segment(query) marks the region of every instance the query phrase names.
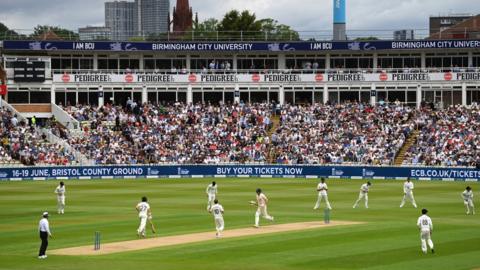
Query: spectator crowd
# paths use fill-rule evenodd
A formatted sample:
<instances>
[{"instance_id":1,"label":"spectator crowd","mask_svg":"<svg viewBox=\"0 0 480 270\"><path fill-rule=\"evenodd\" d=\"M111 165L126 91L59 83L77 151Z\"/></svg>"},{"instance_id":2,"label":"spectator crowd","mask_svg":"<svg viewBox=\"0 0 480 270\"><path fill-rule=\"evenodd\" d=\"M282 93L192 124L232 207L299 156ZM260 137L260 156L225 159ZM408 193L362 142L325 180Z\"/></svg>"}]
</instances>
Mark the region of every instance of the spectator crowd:
<instances>
[{"instance_id":1,"label":"spectator crowd","mask_svg":"<svg viewBox=\"0 0 480 270\"><path fill-rule=\"evenodd\" d=\"M461 106L452 106L444 110L435 111L428 107L423 107L417 120L421 130L414 145L411 146L406 153L404 164L435 166L475 166L480 165L480 106L474 105L469 108Z\"/></svg>"},{"instance_id":2,"label":"spectator crowd","mask_svg":"<svg viewBox=\"0 0 480 270\"><path fill-rule=\"evenodd\" d=\"M0 163L9 164L19 162L24 165L68 165L75 161L74 156L66 151L63 147L58 144L48 142L45 135L40 132L34 124L30 124L19 120L18 116L7 110L0 108ZM52 129L59 133L59 126Z\"/></svg>"},{"instance_id":3,"label":"spectator crowd","mask_svg":"<svg viewBox=\"0 0 480 270\"><path fill-rule=\"evenodd\" d=\"M82 131L73 134L52 120L48 125L48 131L65 140L73 149L98 165L115 164L223 164L227 163L330 164L393 165L396 157L414 130L418 128L419 134L404 154L403 165L428 166L453 166L474 167L480 165L480 106L453 106L439 111L429 106L416 109L398 104L382 104L375 106L357 103L334 104L292 105L277 106L273 104L190 104L176 103L166 106L150 104L138 104L130 99L125 106L106 105L100 108L89 106L68 106L63 109L82 124ZM18 120L16 116L5 110L0 110L0 162L19 161L26 165L44 164L49 165L65 165L75 163L75 158L60 145L49 143L43 135L33 126Z\"/></svg>"}]
</instances>

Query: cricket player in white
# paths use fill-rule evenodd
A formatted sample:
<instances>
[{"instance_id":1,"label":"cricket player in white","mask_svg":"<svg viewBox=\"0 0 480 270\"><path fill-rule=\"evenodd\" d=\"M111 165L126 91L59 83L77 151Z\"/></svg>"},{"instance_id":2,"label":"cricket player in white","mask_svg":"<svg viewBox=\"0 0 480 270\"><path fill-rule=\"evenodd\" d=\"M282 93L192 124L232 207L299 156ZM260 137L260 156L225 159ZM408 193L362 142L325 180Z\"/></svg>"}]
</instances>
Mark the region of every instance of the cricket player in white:
<instances>
[{"instance_id":1,"label":"cricket player in white","mask_svg":"<svg viewBox=\"0 0 480 270\"><path fill-rule=\"evenodd\" d=\"M55 192L57 195L57 208L58 214L64 214L65 202L65 193L66 191L65 186L63 180L55 190Z\"/></svg>"},{"instance_id":2,"label":"cricket player in white","mask_svg":"<svg viewBox=\"0 0 480 270\"><path fill-rule=\"evenodd\" d=\"M422 216L419 217L417 221L417 225L420 230L421 234L421 246L423 253L427 254L427 243L430 248L432 253L434 253L434 245L431 239L431 235L433 230L433 224L431 219L428 215L427 217L428 210L426 209L422 209Z\"/></svg>"},{"instance_id":3,"label":"cricket player in white","mask_svg":"<svg viewBox=\"0 0 480 270\"><path fill-rule=\"evenodd\" d=\"M257 187L256 192L256 201L257 199L256 205L258 206L257 209L255 216L255 223L254 227L258 228L259 226L260 214L264 218L270 221L274 221L274 217L269 215L267 211L268 198L263 194L261 189Z\"/></svg>"},{"instance_id":4,"label":"cricket player in white","mask_svg":"<svg viewBox=\"0 0 480 270\"><path fill-rule=\"evenodd\" d=\"M324 178L321 178L321 182L318 184L317 188L318 194L318 198L316 203L313 209L316 210L320 207L320 204L323 198L325 200L327 208L330 210L332 209L332 208L329 202L328 197L327 190L328 192L328 187L326 183Z\"/></svg>"},{"instance_id":5,"label":"cricket player in white","mask_svg":"<svg viewBox=\"0 0 480 270\"><path fill-rule=\"evenodd\" d=\"M223 207L219 203L217 199L214 200L214 205L211 207L209 212L212 213L213 213L216 229L216 236L217 238L221 237L221 233L223 232L224 228L224 221L223 217L224 211Z\"/></svg>"},{"instance_id":6,"label":"cricket player in white","mask_svg":"<svg viewBox=\"0 0 480 270\"><path fill-rule=\"evenodd\" d=\"M207 211L210 211L210 209L212 206L216 197L217 191L217 186L215 181L212 182L212 183L208 185L206 189L206 193L208 198L207 209Z\"/></svg>"},{"instance_id":7,"label":"cricket player in white","mask_svg":"<svg viewBox=\"0 0 480 270\"><path fill-rule=\"evenodd\" d=\"M137 230L137 235L142 237L146 237L146 229L147 217L152 216L150 206L147 201L147 197L142 197L142 201L141 202L137 204L136 209L137 210L139 214L138 215L140 220L140 224Z\"/></svg>"},{"instance_id":8,"label":"cricket player in white","mask_svg":"<svg viewBox=\"0 0 480 270\"><path fill-rule=\"evenodd\" d=\"M474 216L475 214L475 210L473 200L473 192L470 186L467 186L465 191L462 193L462 197L464 201L464 204L466 209L466 213L468 216L471 212Z\"/></svg>"},{"instance_id":9,"label":"cricket player in white","mask_svg":"<svg viewBox=\"0 0 480 270\"><path fill-rule=\"evenodd\" d=\"M359 196L357 200L353 206L353 208L356 208L361 200L364 199L365 199L365 208L368 208L368 195L369 189L371 185L371 182L367 182L361 186Z\"/></svg>"},{"instance_id":10,"label":"cricket player in white","mask_svg":"<svg viewBox=\"0 0 480 270\"><path fill-rule=\"evenodd\" d=\"M404 183L403 192L404 190L404 194L400 207L401 209L404 205L407 199L411 202L414 207L417 208L417 205L414 198L413 193L414 186L413 181L412 183L410 179L406 179L408 180Z\"/></svg>"}]
</instances>

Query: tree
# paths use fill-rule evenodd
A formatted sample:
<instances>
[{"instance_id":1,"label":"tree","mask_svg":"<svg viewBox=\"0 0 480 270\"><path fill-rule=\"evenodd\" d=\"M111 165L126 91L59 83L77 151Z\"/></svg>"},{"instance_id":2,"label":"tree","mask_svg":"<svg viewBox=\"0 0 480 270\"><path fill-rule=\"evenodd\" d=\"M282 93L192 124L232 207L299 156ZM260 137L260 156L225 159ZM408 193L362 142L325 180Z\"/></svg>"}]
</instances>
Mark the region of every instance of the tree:
<instances>
[{"instance_id":1,"label":"tree","mask_svg":"<svg viewBox=\"0 0 480 270\"><path fill-rule=\"evenodd\" d=\"M186 34L183 39L188 39L188 38L196 40L216 40L218 37L218 27L219 23L217 19L213 18L210 18L206 20L200 23L199 23L197 19L194 23L193 27L192 32L191 34Z\"/></svg>"},{"instance_id":2,"label":"tree","mask_svg":"<svg viewBox=\"0 0 480 270\"><path fill-rule=\"evenodd\" d=\"M264 35L266 41L267 40L300 40L299 33L291 29L291 27L283 24L278 24L278 21L269 18L267 19L263 19L259 21L261 24L261 30Z\"/></svg>"},{"instance_id":3,"label":"tree","mask_svg":"<svg viewBox=\"0 0 480 270\"><path fill-rule=\"evenodd\" d=\"M371 36L369 37L360 37L353 40L357 41L374 41L379 40L379 38Z\"/></svg>"},{"instance_id":4,"label":"tree","mask_svg":"<svg viewBox=\"0 0 480 270\"><path fill-rule=\"evenodd\" d=\"M197 18L194 22L192 32L184 35L176 39L191 40L240 40L244 41L251 40L299 40L300 38L298 32L292 30L290 26L280 24L275 20L269 18L257 20L256 15L246 10L241 12L235 10L231 10L225 14L221 21L211 18L199 23Z\"/></svg>"},{"instance_id":5,"label":"tree","mask_svg":"<svg viewBox=\"0 0 480 270\"><path fill-rule=\"evenodd\" d=\"M0 40L17 39L21 36L16 31L12 30L11 30L4 24L0 22Z\"/></svg>"},{"instance_id":6,"label":"tree","mask_svg":"<svg viewBox=\"0 0 480 270\"><path fill-rule=\"evenodd\" d=\"M246 10L240 13L236 10L232 10L227 12L222 20L218 26L218 31L220 32L221 36L227 39L242 40L254 40L260 38L262 34L260 34L262 26L260 21L256 20L256 15Z\"/></svg>"},{"instance_id":7,"label":"tree","mask_svg":"<svg viewBox=\"0 0 480 270\"><path fill-rule=\"evenodd\" d=\"M58 35L58 39L75 40L79 40L79 35L76 33L67 29L62 28L55 26L42 25L38 25L34 28L34 32L31 34L30 38L34 39L38 39L38 38L46 35L48 40L48 34L50 33L54 33L57 37Z\"/></svg>"}]
</instances>

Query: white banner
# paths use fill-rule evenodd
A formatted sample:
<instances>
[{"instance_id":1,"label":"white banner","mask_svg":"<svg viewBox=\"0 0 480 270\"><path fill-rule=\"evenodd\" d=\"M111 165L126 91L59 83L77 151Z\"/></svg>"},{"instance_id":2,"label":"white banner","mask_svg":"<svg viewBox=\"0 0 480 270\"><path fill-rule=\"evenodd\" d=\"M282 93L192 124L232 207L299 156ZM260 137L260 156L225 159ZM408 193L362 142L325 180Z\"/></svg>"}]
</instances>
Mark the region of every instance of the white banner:
<instances>
[{"instance_id":1,"label":"white banner","mask_svg":"<svg viewBox=\"0 0 480 270\"><path fill-rule=\"evenodd\" d=\"M128 84L133 83L148 84L197 83L221 83L225 84L234 83L292 83L303 82L312 83L341 82L392 82L396 81L413 82L436 81L480 81L480 73L474 72L470 72L452 73L448 72L446 73L329 73L307 74L274 73L260 74L182 74L178 75L149 73L147 74L78 74L54 74L53 79L54 83L76 84L89 83L121 83Z\"/></svg>"}]
</instances>

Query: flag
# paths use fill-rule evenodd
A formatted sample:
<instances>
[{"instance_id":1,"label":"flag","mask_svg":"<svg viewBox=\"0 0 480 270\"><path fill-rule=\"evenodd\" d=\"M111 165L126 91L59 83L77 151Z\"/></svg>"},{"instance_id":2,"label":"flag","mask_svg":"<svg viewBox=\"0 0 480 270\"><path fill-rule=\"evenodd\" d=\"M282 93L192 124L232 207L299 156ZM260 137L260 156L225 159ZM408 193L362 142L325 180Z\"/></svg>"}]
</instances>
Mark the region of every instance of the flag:
<instances>
[{"instance_id":1,"label":"flag","mask_svg":"<svg viewBox=\"0 0 480 270\"><path fill-rule=\"evenodd\" d=\"M6 95L7 93L7 85L5 84L1 84L0 87L0 95Z\"/></svg>"}]
</instances>

